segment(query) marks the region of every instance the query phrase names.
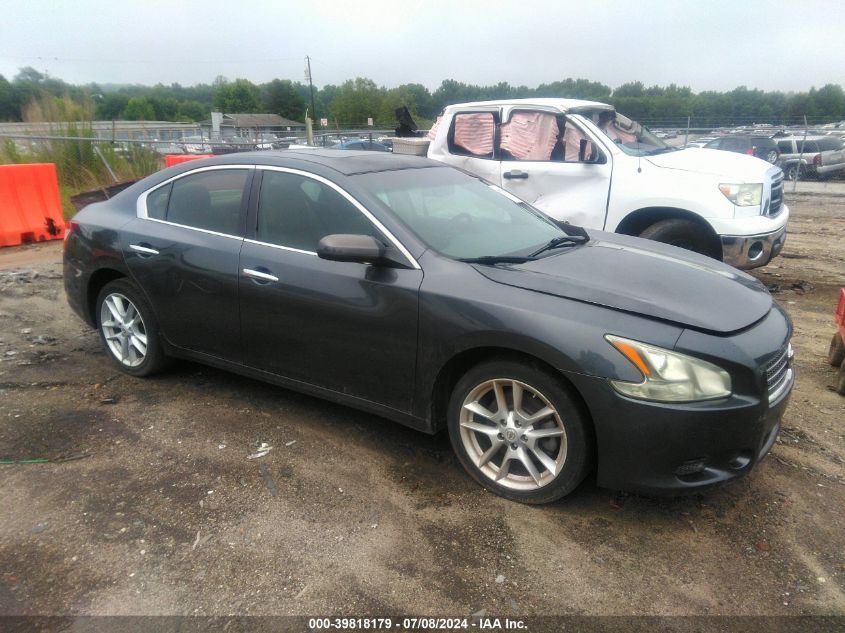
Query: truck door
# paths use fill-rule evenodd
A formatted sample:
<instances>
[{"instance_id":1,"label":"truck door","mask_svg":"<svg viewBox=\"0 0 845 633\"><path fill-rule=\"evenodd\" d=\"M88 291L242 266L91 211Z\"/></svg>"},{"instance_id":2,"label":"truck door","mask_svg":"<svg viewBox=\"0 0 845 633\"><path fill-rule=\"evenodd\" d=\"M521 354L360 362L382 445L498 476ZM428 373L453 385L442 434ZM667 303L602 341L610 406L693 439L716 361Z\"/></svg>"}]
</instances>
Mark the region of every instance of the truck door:
<instances>
[{"instance_id":1,"label":"truck door","mask_svg":"<svg viewBox=\"0 0 845 633\"><path fill-rule=\"evenodd\" d=\"M495 185L501 185L499 162L494 156L495 141L500 109L496 107L476 107L456 112L450 122L445 142L434 143L429 152L429 157L465 170Z\"/></svg>"},{"instance_id":2,"label":"truck door","mask_svg":"<svg viewBox=\"0 0 845 633\"><path fill-rule=\"evenodd\" d=\"M606 216L612 169L612 155L580 124L577 116L568 117L559 113L537 109L513 109L503 113L497 154L500 158L501 186L506 190L523 199L557 219L591 228L603 228Z\"/></svg>"}]
</instances>

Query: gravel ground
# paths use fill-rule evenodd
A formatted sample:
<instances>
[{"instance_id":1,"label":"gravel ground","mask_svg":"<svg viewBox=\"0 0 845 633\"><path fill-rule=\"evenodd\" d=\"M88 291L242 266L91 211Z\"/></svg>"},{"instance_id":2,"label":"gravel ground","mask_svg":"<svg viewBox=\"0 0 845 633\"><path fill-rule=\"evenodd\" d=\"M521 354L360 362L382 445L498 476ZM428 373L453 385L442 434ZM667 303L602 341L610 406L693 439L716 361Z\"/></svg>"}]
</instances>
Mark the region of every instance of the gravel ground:
<instances>
[{"instance_id":1,"label":"gravel ground","mask_svg":"<svg viewBox=\"0 0 845 633\"><path fill-rule=\"evenodd\" d=\"M61 283L60 243L5 249L0 253L0 457L52 461L0 466L0 614L201 614L205 615L308 614L372 615L401 613L467 615L483 610L497 614L712 615L845 614L845 532L842 528L845 496L845 400L831 391L835 372L825 364L837 291L845 276L845 197L826 191L788 194L793 216L784 255L757 273L793 317L798 378L781 437L771 453L748 478L706 494L672 500L623 495L585 482L573 496L548 507L529 507L499 499L476 486L453 458L446 435L428 437L378 418L196 364L180 363L163 375L144 380L123 376L108 363L96 337L67 307ZM264 458L248 459L262 441L274 447Z\"/></svg>"}]
</instances>

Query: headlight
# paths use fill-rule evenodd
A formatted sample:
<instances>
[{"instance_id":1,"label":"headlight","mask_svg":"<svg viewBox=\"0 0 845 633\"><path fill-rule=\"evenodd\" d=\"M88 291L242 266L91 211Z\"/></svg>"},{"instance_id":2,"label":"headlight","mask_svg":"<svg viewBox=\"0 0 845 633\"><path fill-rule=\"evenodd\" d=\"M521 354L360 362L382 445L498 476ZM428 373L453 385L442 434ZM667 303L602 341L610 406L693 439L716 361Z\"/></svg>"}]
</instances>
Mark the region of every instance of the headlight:
<instances>
[{"instance_id":1,"label":"headlight","mask_svg":"<svg viewBox=\"0 0 845 633\"><path fill-rule=\"evenodd\" d=\"M706 361L635 341L607 334L605 339L636 366L643 375L643 381L638 383L615 380L609 381L618 392L634 398L666 402L685 402L725 397L731 394L731 380L729 374L722 369Z\"/></svg>"},{"instance_id":2,"label":"headlight","mask_svg":"<svg viewBox=\"0 0 845 633\"><path fill-rule=\"evenodd\" d=\"M754 206L761 204L763 183L747 184L727 184L723 183L719 185L720 191L734 204L738 206Z\"/></svg>"}]
</instances>

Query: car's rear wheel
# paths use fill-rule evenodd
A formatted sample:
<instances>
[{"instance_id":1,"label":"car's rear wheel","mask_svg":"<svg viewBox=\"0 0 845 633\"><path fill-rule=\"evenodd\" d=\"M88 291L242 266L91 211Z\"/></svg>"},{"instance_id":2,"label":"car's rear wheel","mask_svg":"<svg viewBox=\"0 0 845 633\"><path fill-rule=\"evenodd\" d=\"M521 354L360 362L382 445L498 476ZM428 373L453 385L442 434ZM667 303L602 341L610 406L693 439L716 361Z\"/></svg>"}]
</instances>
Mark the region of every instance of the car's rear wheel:
<instances>
[{"instance_id":1,"label":"car's rear wheel","mask_svg":"<svg viewBox=\"0 0 845 633\"><path fill-rule=\"evenodd\" d=\"M484 363L470 370L456 385L449 403L448 423L451 442L460 462L470 475L484 487L506 498L529 504L547 503L563 497L576 488L586 475L592 460L592 444L587 421L560 379L538 367L517 361L501 360Z\"/></svg>"},{"instance_id":2,"label":"car's rear wheel","mask_svg":"<svg viewBox=\"0 0 845 633\"><path fill-rule=\"evenodd\" d=\"M833 336L828 351L828 361L831 366L838 367L845 361L845 342L839 332L835 332Z\"/></svg>"},{"instance_id":3,"label":"car's rear wheel","mask_svg":"<svg viewBox=\"0 0 845 633\"><path fill-rule=\"evenodd\" d=\"M161 370L167 364L167 359L162 349L158 334L158 328L153 313L142 294L126 279L119 279L106 284L100 292L96 304L97 323L101 341L108 356L121 371L136 376L146 376Z\"/></svg>"},{"instance_id":4,"label":"car's rear wheel","mask_svg":"<svg viewBox=\"0 0 845 633\"><path fill-rule=\"evenodd\" d=\"M701 225L689 220L678 218L668 218L656 222L645 229L640 233L639 237L668 244L689 250L708 256L716 258L720 257L710 236Z\"/></svg>"}]
</instances>

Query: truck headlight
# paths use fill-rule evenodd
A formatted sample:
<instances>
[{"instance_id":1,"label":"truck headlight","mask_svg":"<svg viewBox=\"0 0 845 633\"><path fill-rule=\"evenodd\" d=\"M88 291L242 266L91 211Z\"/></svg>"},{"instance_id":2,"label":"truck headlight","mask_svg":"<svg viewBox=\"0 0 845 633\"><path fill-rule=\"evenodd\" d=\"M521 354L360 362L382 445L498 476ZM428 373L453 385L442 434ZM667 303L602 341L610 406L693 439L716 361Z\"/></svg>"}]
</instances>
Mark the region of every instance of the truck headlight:
<instances>
[{"instance_id":1,"label":"truck headlight","mask_svg":"<svg viewBox=\"0 0 845 633\"><path fill-rule=\"evenodd\" d=\"M731 379L727 372L713 364L700 359L639 342L611 335L605 335L606 340L635 365L643 375L643 381L638 383L616 380L610 380L613 387L622 394L639 399L664 402L686 402L719 398L729 396L732 391Z\"/></svg>"},{"instance_id":2,"label":"truck headlight","mask_svg":"<svg viewBox=\"0 0 845 633\"><path fill-rule=\"evenodd\" d=\"M748 183L740 184L723 183L718 186L720 190L735 206L754 206L761 204L763 187L762 183L746 184Z\"/></svg>"}]
</instances>

